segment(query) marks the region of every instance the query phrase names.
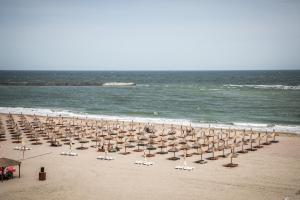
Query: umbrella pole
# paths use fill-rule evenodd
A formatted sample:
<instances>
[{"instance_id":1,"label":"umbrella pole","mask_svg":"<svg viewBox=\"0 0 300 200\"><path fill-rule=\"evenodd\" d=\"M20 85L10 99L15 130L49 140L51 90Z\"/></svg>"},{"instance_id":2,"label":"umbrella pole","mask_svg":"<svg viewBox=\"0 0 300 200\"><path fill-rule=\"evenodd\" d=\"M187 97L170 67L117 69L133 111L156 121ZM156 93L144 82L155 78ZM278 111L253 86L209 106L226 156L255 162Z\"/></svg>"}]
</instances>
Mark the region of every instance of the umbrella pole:
<instances>
[{"instance_id":1,"label":"umbrella pole","mask_svg":"<svg viewBox=\"0 0 300 200\"><path fill-rule=\"evenodd\" d=\"M3 183L4 175L4 167L0 167L2 168L2 174L1 179Z\"/></svg>"}]
</instances>

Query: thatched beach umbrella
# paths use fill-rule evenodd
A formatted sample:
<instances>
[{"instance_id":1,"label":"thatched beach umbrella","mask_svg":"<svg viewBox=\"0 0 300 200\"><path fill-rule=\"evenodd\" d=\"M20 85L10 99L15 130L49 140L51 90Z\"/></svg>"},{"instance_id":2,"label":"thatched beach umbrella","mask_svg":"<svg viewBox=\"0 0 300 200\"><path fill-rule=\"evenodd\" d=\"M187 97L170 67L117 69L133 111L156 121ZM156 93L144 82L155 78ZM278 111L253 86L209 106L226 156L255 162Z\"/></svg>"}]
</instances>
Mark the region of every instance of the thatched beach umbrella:
<instances>
[{"instance_id":1,"label":"thatched beach umbrella","mask_svg":"<svg viewBox=\"0 0 300 200\"><path fill-rule=\"evenodd\" d=\"M159 147L160 149L160 151L156 153L159 154L167 154L168 152L167 151L163 151L163 149L167 148L167 145L165 144L166 142L165 138L164 140L163 137L161 137L159 141L158 149Z\"/></svg>"},{"instance_id":2,"label":"thatched beach umbrella","mask_svg":"<svg viewBox=\"0 0 300 200\"><path fill-rule=\"evenodd\" d=\"M254 146L254 148L259 149L259 148L263 148L263 146L261 144L261 137L262 139L261 134L259 131L257 138L258 140L258 145Z\"/></svg>"},{"instance_id":3,"label":"thatched beach umbrella","mask_svg":"<svg viewBox=\"0 0 300 200\"><path fill-rule=\"evenodd\" d=\"M267 140L270 138L271 138L273 137L269 134L268 133L266 130L265 135L265 142L261 144L264 145L270 145L271 143L271 142Z\"/></svg>"},{"instance_id":4,"label":"thatched beach umbrella","mask_svg":"<svg viewBox=\"0 0 300 200\"><path fill-rule=\"evenodd\" d=\"M274 139L270 142L274 143L278 143L280 141L276 140L276 136L280 135L276 132L275 133L275 129L273 129L273 134L272 132L273 138Z\"/></svg>"},{"instance_id":5,"label":"thatched beach umbrella","mask_svg":"<svg viewBox=\"0 0 300 200\"><path fill-rule=\"evenodd\" d=\"M249 152L245 149L244 150L244 145L247 145L247 143L244 137L243 137L241 142L241 146L242 146L241 150L237 151L237 153L241 153L244 154Z\"/></svg>"},{"instance_id":6,"label":"thatched beach umbrella","mask_svg":"<svg viewBox=\"0 0 300 200\"><path fill-rule=\"evenodd\" d=\"M85 147L84 144L90 142L87 140L84 139L86 138L81 138L79 142L81 145L82 146L75 148L78 150L85 150L89 148L87 147Z\"/></svg>"},{"instance_id":7,"label":"thatched beach umbrella","mask_svg":"<svg viewBox=\"0 0 300 200\"><path fill-rule=\"evenodd\" d=\"M183 150L184 152L182 156L186 155L186 157L190 157L194 154L190 154L189 155L188 150L190 150L191 146L190 148L190 144L189 146L186 142L186 144L183 144L180 148L180 150Z\"/></svg>"},{"instance_id":8,"label":"thatched beach umbrella","mask_svg":"<svg viewBox=\"0 0 300 200\"><path fill-rule=\"evenodd\" d=\"M197 152L192 153L195 155L200 155L199 148L200 150L201 144L201 143L195 141L192 145L192 148L197 150Z\"/></svg>"},{"instance_id":9,"label":"thatched beach umbrella","mask_svg":"<svg viewBox=\"0 0 300 200\"><path fill-rule=\"evenodd\" d=\"M198 150L200 157L201 155L200 160L195 161L195 163L201 164L205 164L208 162L204 160L203 161L203 156L204 152L202 148L201 143L200 146Z\"/></svg>"},{"instance_id":10,"label":"thatched beach umbrella","mask_svg":"<svg viewBox=\"0 0 300 200\"><path fill-rule=\"evenodd\" d=\"M175 145L170 149L167 151L175 153L174 154L174 156L167 159L169 160L173 160L173 161L181 159L180 158L175 156L176 152L180 151L179 150L178 147L177 149Z\"/></svg>"},{"instance_id":11,"label":"thatched beach umbrella","mask_svg":"<svg viewBox=\"0 0 300 200\"><path fill-rule=\"evenodd\" d=\"M215 156L215 150L216 152L215 143L213 140L211 150L212 156L205 159L210 160L218 160L218 156Z\"/></svg>"},{"instance_id":12,"label":"thatched beach umbrella","mask_svg":"<svg viewBox=\"0 0 300 200\"><path fill-rule=\"evenodd\" d=\"M44 143L40 142L39 136L37 132L34 132L34 139L29 140L32 141L36 141L30 144L34 145L40 145Z\"/></svg>"},{"instance_id":13,"label":"thatched beach umbrella","mask_svg":"<svg viewBox=\"0 0 300 200\"><path fill-rule=\"evenodd\" d=\"M156 147L151 144L148 144L146 148L149 152L148 153L146 156L149 157L154 157L155 155L156 154L151 154L150 151L152 150L156 150Z\"/></svg>"},{"instance_id":14,"label":"thatched beach umbrella","mask_svg":"<svg viewBox=\"0 0 300 200\"><path fill-rule=\"evenodd\" d=\"M257 141L254 139L253 138L253 132L251 129L250 140L249 138L250 144L250 148L248 148L245 150L252 151L257 151L257 149L255 148L253 148L253 143Z\"/></svg>"},{"instance_id":15,"label":"thatched beach umbrella","mask_svg":"<svg viewBox=\"0 0 300 200\"><path fill-rule=\"evenodd\" d=\"M234 157L234 155L232 154L229 155L230 159L230 163L222 165L225 167L233 168L238 166L239 165L235 163L234 164L232 160Z\"/></svg>"},{"instance_id":16,"label":"thatched beach umbrella","mask_svg":"<svg viewBox=\"0 0 300 200\"><path fill-rule=\"evenodd\" d=\"M146 146L145 140L146 141L149 139L144 135L142 135L138 137L137 149L132 150L135 152L141 152L145 150L139 148L142 146Z\"/></svg>"},{"instance_id":17,"label":"thatched beach umbrella","mask_svg":"<svg viewBox=\"0 0 300 200\"><path fill-rule=\"evenodd\" d=\"M124 150L125 148L124 152L119 153L121 154L124 155L130 154L130 152L127 152L127 148L132 148L135 146L131 144L132 143L126 142L124 144Z\"/></svg>"}]
</instances>

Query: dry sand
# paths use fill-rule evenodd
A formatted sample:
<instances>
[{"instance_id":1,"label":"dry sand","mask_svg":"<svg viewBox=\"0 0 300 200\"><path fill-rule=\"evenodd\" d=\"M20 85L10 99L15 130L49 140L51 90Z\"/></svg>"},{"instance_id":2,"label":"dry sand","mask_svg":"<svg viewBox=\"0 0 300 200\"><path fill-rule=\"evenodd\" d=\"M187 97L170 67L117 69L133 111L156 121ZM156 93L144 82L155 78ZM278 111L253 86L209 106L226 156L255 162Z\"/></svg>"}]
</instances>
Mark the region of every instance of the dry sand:
<instances>
[{"instance_id":1,"label":"dry sand","mask_svg":"<svg viewBox=\"0 0 300 200\"><path fill-rule=\"evenodd\" d=\"M21 178L16 178L0 183L0 200L34 200L63 199L67 200L98 199L104 200L125 199L131 200L136 199L142 200L151 199L203 199L212 200L241 199L272 200L288 198L289 200L300 199L300 136L280 135L279 143L270 145L256 151L238 157L233 161L239 164L238 168L226 168L221 165L229 162L229 158L210 161L205 165L200 165L193 163L199 156L188 157L188 165L195 167L194 171L175 171L174 166L180 164L180 161L170 161L165 159L171 155L157 155L149 160L156 162L154 166L138 166L133 164L134 160L141 159L142 153L134 153L125 156L117 153L110 153L116 159L112 161L105 161L97 160L96 156L102 155L93 148L84 151L74 150L79 153L78 157L60 156L60 152L68 150L68 146L57 147L50 147L48 142L38 146L31 146L32 150L25 152L26 159L22 161L21 172ZM5 157L13 159L22 159L22 153L12 149L18 144L12 144L10 138L6 141L0 143L0 157ZM38 181L38 172L43 165L48 176L46 181Z\"/></svg>"}]
</instances>

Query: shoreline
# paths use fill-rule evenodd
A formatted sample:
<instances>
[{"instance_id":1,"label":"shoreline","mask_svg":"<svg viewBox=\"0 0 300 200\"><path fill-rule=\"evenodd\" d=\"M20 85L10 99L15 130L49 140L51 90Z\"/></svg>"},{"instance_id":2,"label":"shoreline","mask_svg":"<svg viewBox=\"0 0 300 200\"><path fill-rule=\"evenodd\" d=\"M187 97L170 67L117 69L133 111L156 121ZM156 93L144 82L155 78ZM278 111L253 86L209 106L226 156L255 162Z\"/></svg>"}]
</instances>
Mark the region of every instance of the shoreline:
<instances>
[{"instance_id":1,"label":"shoreline","mask_svg":"<svg viewBox=\"0 0 300 200\"><path fill-rule=\"evenodd\" d=\"M133 121L139 123L150 123L157 124L176 125L191 126L199 128L216 128L243 130L241 129L260 131L266 131L271 132L275 129L276 132L287 134L291 134L300 135L300 125L286 125L274 124L274 125L259 123L235 122L227 123L217 123L197 122L193 122L188 119L179 119L161 118L157 116L151 117L124 116L116 116L104 115L81 113L75 113L67 110L59 109L37 108L10 107L9 107L0 107L0 114L20 114L41 116L58 117L62 116L63 117L74 118L72 117L83 119L89 119L114 121L118 120L119 121L129 122Z\"/></svg>"}]
</instances>

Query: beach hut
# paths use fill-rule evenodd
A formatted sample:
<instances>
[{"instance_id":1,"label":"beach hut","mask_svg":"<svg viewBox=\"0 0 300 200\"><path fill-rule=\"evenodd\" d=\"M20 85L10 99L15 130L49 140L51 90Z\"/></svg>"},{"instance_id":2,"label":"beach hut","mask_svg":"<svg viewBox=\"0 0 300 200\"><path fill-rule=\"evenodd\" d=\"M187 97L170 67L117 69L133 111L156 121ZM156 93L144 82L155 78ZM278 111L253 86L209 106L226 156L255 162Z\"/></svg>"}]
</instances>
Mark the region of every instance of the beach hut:
<instances>
[{"instance_id":1,"label":"beach hut","mask_svg":"<svg viewBox=\"0 0 300 200\"><path fill-rule=\"evenodd\" d=\"M21 162L19 161L14 160L6 158L0 158L0 165L2 173L1 176L2 181L3 181L4 175L4 170L5 168L10 166L14 166L18 165L19 167L19 179L20 177L20 172Z\"/></svg>"}]
</instances>

